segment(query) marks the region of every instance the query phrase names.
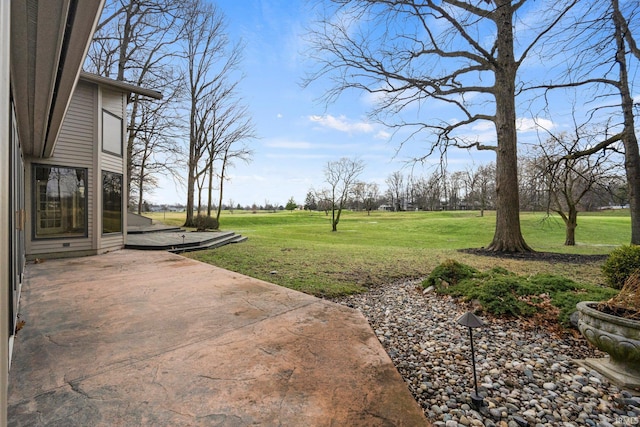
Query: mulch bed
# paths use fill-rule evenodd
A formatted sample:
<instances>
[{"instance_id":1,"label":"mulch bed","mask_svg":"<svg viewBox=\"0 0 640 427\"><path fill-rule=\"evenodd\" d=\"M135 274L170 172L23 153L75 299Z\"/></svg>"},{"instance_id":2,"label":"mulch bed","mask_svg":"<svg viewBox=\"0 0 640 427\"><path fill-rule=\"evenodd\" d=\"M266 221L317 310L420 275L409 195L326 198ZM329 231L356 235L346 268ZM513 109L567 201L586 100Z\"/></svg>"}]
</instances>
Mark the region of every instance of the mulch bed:
<instances>
[{"instance_id":1,"label":"mulch bed","mask_svg":"<svg viewBox=\"0 0 640 427\"><path fill-rule=\"evenodd\" d=\"M546 252L515 252L511 253L507 252L496 252L487 250L483 248L471 248L469 249L460 249L459 252L461 252L474 255L508 259L513 259L531 261L539 261L553 263L566 263L579 264L599 262L604 261L607 257L607 255L591 255L569 254Z\"/></svg>"}]
</instances>

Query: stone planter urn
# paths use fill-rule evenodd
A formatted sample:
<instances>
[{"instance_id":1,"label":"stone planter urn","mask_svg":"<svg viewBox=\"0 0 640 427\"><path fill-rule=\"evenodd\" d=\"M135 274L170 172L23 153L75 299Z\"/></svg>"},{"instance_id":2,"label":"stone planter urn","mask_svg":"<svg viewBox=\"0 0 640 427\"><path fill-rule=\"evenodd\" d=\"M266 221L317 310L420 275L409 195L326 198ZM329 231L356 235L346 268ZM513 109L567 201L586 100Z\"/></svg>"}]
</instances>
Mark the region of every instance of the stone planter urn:
<instances>
[{"instance_id":1,"label":"stone planter urn","mask_svg":"<svg viewBox=\"0 0 640 427\"><path fill-rule=\"evenodd\" d=\"M587 341L599 349L609 354L609 358L595 359L586 359L585 363L621 386L640 390L640 321L628 319L601 312L596 309L597 302L584 301L577 304L579 315L578 328Z\"/></svg>"}]
</instances>

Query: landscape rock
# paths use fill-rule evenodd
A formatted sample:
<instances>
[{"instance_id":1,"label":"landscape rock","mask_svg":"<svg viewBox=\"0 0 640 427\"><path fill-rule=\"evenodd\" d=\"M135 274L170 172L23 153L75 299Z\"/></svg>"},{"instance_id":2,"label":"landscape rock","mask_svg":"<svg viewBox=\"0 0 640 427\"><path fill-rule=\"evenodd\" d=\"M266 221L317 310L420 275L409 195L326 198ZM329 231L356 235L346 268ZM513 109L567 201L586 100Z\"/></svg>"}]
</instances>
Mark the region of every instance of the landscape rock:
<instances>
[{"instance_id":1,"label":"landscape rock","mask_svg":"<svg viewBox=\"0 0 640 427\"><path fill-rule=\"evenodd\" d=\"M473 331L479 393L485 400L485 406L478 409L472 405L471 394L474 390L468 329L457 324L456 320L473 307L456 301L453 297L439 295L433 290L424 292L418 280L390 284L374 288L365 293L339 298L336 302L355 308L364 315L405 381L409 389L432 423L437 426L455 426L516 427L544 425L563 426L581 425L592 426L621 425L619 421L624 416L636 417L640 407L640 399L632 393L620 389L596 372L576 364L575 359L605 356L580 337L569 333L560 335L555 331L520 320L483 317L486 326Z\"/></svg>"}]
</instances>

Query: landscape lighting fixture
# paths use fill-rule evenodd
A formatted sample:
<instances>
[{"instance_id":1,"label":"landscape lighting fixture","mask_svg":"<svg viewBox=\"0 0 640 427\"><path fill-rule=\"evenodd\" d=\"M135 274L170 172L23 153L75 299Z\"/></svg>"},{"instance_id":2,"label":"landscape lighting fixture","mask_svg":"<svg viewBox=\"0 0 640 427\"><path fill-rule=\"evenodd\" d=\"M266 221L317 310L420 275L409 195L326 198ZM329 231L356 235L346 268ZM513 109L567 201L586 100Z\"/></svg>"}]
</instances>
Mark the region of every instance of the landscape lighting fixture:
<instances>
[{"instance_id":1,"label":"landscape lighting fixture","mask_svg":"<svg viewBox=\"0 0 640 427\"><path fill-rule=\"evenodd\" d=\"M478 409L484 406L484 399L479 395L478 390L474 350L472 329L485 326L481 319L471 312L467 312L457 319L457 323L461 325L469 328L469 333L471 345L471 351L473 374L473 379L475 392L471 394L472 405Z\"/></svg>"}]
</instances>

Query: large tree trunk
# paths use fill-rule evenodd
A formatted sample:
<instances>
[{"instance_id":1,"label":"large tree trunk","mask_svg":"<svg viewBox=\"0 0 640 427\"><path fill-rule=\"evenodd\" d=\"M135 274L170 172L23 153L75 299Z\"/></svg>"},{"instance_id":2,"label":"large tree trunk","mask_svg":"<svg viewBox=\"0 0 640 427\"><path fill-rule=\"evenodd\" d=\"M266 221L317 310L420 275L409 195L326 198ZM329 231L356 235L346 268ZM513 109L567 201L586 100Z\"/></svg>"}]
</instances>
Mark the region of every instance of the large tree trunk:
<instances>
[{"instance_id":1,"label":"large tree trunk","mask_svg":"<svg viewBox=\"0 0 640 427\"><path fill-rule=\"evenodd\" d=\"M213 155L210 161L208 183L207 214L208 217L211 217L212 205L213 204L212 197L213 174L214 171L213 166Z\"/></svg>"},{"instance_id":2,"label":"large tree trunk","mask_svg":"<svg viewBox=\"0 0 640 427\"><path fill-rule=\"evenodd\" d=\"M625 133L625 137L623 141L625 148L625 168L628 185L631 222L631 244L640 245L640 156L637 139L632 125ZM633 116L631 112L631 120L633 120Z\"/></svg>"},{"instance_id":3,"label":"large tree trunk","mask_svg":"<svg viewBox=\"0 0 640 427\"><path fill-rule=\"evenodd\" d=\"M143 188L144 179L143 179L145 172L145 165L144 161L143 161L140 167L140 172L139 170L140 175L138 183L138 195L139 195L137 207L137 213L139 216L142 212L143 200Z\"/></svg>"},{"instance_id":4,"label":"large tree trunk","mask_svg":"<svg viewBox=\"0 0 640 427\"><path fill-rule=\"evenodd\" d=\"M631 219L631 244L640 245L640 156L637 138L635 132L634 116L633 107L634 103L629 88L629 82L625 52L626 48L624 40L624 35L622 31L623 24L617 1L613 1L614 12L615 32L617 47L616 61L618 62L620 73L620 89L622 106L624 121L624 135L622 140L625 150L625 167L629 196L629 200Z\"/></svg>"},{"instance_id":5,"label":"large tree trunk","mask_svg":"<svg viewBox=\"0 0 640 427\"><path fill-rule=\"evenodd\" d=\"M190 167L187 185L187 194L186 215L186 219L184 225L186 227L192 227L193 225L194 194L195 187L194 183L196 178L193 176L193 172Z\"/></svg>"},{"instance_id":6,"label":"large tree trunk","mask_svg":"<svg viewBox=\"0 0 640 427\"><path fill-rule=\"evenodd\" d=\"M195 155L190 148L188 169L187 184L187 192L186 215L186 219L184 225L186 227L193 227L194 225L193 217L194 205L195 181L196 181L195 170ZM193 144L195 142L190 142Z\"/></svg>"},{"instance_id":7,"label":"large tree trunk","mask_svg":"<svg viewBox=\"0 0 640 427\"><path fill-rule=\"evenodd\" d=\"M198 198L197 211L197 215L199 216L201 215L202 207L202 184L198 183Z\"/></svg>"},{"instance_id":8,"label":"large tree trunk","mask_svg":"<svg viewBox=\"0 0 640 427\"><path fill-rule=\"evenodd\" d=\"M198 159L196 153L197 138L196 131L196 109L195 90L192 83L191 86L191 96L190 119L190 130L189 153L188 163L187 186L186 219L184 225L186 227L193 227L194 225L193 217L194 203L194 198L196 175L197 163Z\"/></svg>"},{"instance_id":9,"label":"large tree trunk","mask_svg":"<svg viewBox=\"0 0 640 427\"><path fill-rule=\"evenodd\" d=\"M563 216L565 224L566 230L565 237L565 241L564 245L569 246L575 246L575 231L577 227L577 217L578 213L576 208L574 206L570 206L568 210L568 216Z\"/></svg>"},{"instance_id":10,"label":"large tree trunk","mask_svg":"<svg viewBox=\"0 0 640 427\"><path fill-rule=\"evenodd\" d=\"M334 207L333 205L332 212L332 232L336 232L337 230L336 211L335 205Z\"/></svg>"},{"instance_id":11,"label":"large tree trunk","mask_svg":"<svg viewBox=\"0 0 640 427\"><path fill-rule=\"evenodd\" d=\"M223 198L224 181L225 177L225 171L228 155L228 149L226 149L220 169L220 178L219 197L217 210L216 215L216 220L219 227L222 206Z\"/></svg>"},{"instance_id":12,"label":"large tree trunk","mask_svg":"<svg viewBox=\"0 0 640 427\"><path fill-rule=\"evenodd\" d=\"M502 252L528 252L532 249L527 245L521 233L519 213L519 201L517 173L517 145L515 95L515 80L517 69L517 65L514 58L512 16L512 9L510 0L497 0L496 5L500 15L495 19L498 31L497 42L498 51L495 75L496 124L497 139L496 162L496 191L497 195L496 206L496 226L493 240L487 249L491 251Z\"/></svg>"},{"instance_id":13,"label":"large tree trunk","mask_svg":"<svg viewBox=\"0 0 640 427\"><path fill-rule=\"evenodd\" d=\"M126 181L126 195L127 205L129 205L130 201L133 166L133 152L136 133L136 123L138 112L138 97L134 96L132 99L132 106L129 113L128 122L127 142L126 149L126 172L127 176ZM142 188L143 182L140 176L141 181L140 185Z\"/></svg>"}]
</instances>

